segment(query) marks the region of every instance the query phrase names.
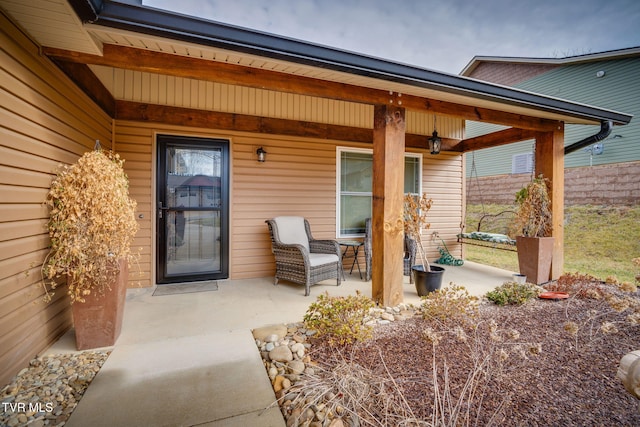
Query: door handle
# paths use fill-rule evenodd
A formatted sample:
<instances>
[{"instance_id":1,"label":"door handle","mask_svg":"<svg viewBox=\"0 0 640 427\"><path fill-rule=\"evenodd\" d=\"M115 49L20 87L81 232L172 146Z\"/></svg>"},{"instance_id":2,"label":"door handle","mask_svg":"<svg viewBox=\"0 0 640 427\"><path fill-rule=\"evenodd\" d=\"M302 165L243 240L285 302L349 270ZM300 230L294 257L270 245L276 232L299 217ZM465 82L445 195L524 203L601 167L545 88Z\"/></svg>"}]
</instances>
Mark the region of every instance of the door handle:
<instances>
[{"instance_id":1,"label":"door handle","mask_svg":"<svg viewBox=\"0 0 640 427\"><path fill-rule=\"evenodd\" d=\"M165 210L169 210L169 208L163 206L162 202L158 202L158 218L161 219L163 218L163 211Z\"/></svg>"}]
</instances>

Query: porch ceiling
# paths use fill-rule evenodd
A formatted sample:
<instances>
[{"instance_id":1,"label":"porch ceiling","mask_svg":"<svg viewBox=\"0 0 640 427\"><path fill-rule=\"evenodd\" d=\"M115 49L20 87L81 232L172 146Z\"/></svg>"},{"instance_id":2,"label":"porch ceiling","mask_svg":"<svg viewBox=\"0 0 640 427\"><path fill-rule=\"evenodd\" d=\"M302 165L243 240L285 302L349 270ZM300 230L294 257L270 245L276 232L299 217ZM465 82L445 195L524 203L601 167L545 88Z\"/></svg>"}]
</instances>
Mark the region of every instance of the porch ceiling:
<instances>
[{"instance_id":1,"label":"porch ceiling","mask_svg":"<svg viewBox=\"0 0 640 427\"><path fill-rule=\"evenodd\" d=\"M402 96L413 98L413 103L402 103L409 110L413 105L438 114L451 114L459 106L490 110L491 114L478 114L476 120L498 123L492 116L497 112L537 119L582 124L598 124L603 120L609 120L622 125L631 119L628 115L469 79L299 41L132 4L109 1L85 0L32 0L26 4L21 0L0 0L0 8L41 46L101 56L105 45L114 45L179 56L205 61L211 61L317 80L389 92L389 103L403 101ZM97 24L82 24L73 8L91 8L98 3L101 9L95 14ZM166 68L157 73L172 74Z\"/></svg>"}]
</instances>

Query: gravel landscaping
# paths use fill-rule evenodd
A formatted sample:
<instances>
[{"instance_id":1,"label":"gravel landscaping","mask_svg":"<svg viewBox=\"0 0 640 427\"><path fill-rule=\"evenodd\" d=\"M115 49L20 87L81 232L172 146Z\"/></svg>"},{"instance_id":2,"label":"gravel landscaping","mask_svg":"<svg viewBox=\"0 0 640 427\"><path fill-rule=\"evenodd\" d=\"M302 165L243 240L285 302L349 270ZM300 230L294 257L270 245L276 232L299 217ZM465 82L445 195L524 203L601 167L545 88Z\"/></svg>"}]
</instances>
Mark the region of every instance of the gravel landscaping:
<instances>
[{"instance_id":1,"label":"gravel landscaping","mask_svg":"<svg viewBox=\"0 0 640 427\"><path fill-rule=\"evenodd\" d=\"M66 422L75 408L89 385L108 357L111 352L103 351L89 351L80 353L51 355L34 359L30 362L29 367L22 369L11 383L5 386L0 393L0 398L3 407L0 413L0 425L12 427L17 426L63 426Z\"/></svg>"}]
</instances>

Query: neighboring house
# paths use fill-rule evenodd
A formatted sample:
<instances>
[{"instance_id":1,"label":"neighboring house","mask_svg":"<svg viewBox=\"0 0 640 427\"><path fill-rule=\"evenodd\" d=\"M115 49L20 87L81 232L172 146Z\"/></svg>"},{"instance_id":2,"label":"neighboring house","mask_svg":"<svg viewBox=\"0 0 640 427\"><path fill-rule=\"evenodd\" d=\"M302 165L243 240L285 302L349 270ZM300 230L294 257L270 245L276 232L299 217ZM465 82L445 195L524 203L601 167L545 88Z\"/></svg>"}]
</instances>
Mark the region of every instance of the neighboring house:
<instances>
[{"instance_id":1,"label":"neighboring house","mask_svg":"<svg viewBox=\"0 0 640 427\"><path fill-rule=\"evenodd\" d=\"M40 267L48 249L46 194L58 164L71 164L99 140L103 146L117 151L124 159L140 227L133 247L141 248L140 277L133 273L132 286L191 280L272 277L275 267L265 220L282 214L308 217L316 238L338 238L358 236L365 217L372 217L374 253L372 295L380 303L391 306L402 300L402 192L426 192L434 199L429 221L457 257L463 252L455 240L464 214L464 152L536 136L538 172L562 183L563 157L557 153L564 141L563 123L596 125L602 122L629 123L631 115L450 75L299 41L141 6L141 2L98 0L32 0L26 3L0 0L0 132L0 383L5 381L71 326L69 301L62 287L48 306L43 303ZM554 189L554 275L562 269L563 186ZM464 121L474 119L510 127L487 137L464 139ZM436 124L443 143L441 154L430 154L426 143ZM257 162L260 148L267 152L265 162ZM181 178L194 177L189 184Z\"/></svg>"},{"instance_id":2,"label":"neighboring house","mask_svg":"<svg viewBox=\"0 0 640 427\"><path fill-rule=\"evenodd\" d=\"M524 58L476 56L459 75L587 104L597 105L613 110L631 113L636 117L640 112L640 47L623 49L561 58ZM568 204L636 204L640 202L640 121L634 118L628 126L615 127L607 137L579 148L565 156L565 199ZM500 203L511 203L515 192L524 182L530 179L533 168L533 140L508 145L490 148L467 154L467 177L471 178L473 162L476 166L468 190L469 203L489 202ZM565 126L565 146L570 144L598 131L597 127L569 125ZM495 126L478 123L467 123L466 138L497 130Z\"/></svg>"}]
</instances>

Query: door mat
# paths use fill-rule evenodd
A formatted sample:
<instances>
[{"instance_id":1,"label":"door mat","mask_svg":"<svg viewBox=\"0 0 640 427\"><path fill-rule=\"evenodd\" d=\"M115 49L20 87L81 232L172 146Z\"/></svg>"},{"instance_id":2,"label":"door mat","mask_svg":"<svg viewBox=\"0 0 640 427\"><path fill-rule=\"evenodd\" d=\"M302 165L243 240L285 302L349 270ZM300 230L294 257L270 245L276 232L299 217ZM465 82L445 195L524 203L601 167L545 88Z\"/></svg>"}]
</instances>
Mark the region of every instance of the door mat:
<instances>
[{"instance_id":1,"label":"door mat","mask_svg":"<svg viewBox=\"0 0 640 427\"><path fill-rule=\"evenodd\" d=\"M157 285L152 295L155 296L161 296L182 294L191 293L203 292L218 291L218 286L217 281L205 281L203 282L198 282L175 284Z\"/></svg>"}]
</instances>

